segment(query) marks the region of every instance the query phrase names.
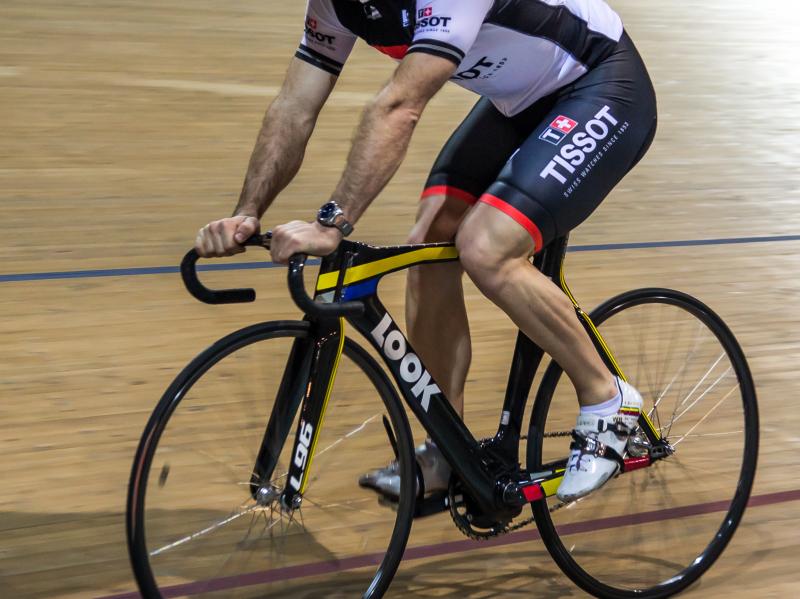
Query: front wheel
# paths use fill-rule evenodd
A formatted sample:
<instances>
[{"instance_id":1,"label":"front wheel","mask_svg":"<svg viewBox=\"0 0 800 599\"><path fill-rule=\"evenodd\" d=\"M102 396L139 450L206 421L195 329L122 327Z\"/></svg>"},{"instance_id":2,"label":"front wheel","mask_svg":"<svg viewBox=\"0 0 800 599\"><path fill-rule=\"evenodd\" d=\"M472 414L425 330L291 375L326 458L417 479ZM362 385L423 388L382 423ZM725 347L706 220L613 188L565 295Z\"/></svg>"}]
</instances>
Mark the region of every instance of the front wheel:
<instances>
[{"instance_id":1,"label":"front wheel","mask_svg":"<svg viewBox=\"0 0 800 599\"><path fill-rule=\"evenodd\" d=\"M746 360L734 336L720 318L701 302L683 293L664 289L642 289L621 294L598 307L590 316L628 379L644 396L644 411L674 452L643 469L622 474L591 495L565 506L553 496L533 504L534 517L547 548L562 570L585 591L601 597L665 597L682 590L698 579L718 558L736 530L746 506L755 476L758 445L758 416L754 386ZM545 373L531 417L527 455L529 471L538 472L566 457L570 438L561 437L573 427L577 404L573 387L554 362ZM648 451L648 440L639 430L628 444L629 456Z\"/></svg>"},{"instance_id":2,"label":"front wheel","mask_svg":"<svg viewBox=\"0 0 800 599\"><path fill-rule=\"evenodd\" d=\"M136 580L144 597L190 596L195 597L380 597L385 591L403 555L413 516L413 444L407 419L392 384L368 353L347 338L326 413L308 461L308 481L299 507L286 508L278 498L286 483L309 363L302 358L314 349L314 327L307 322L274 322L252 326L225 337L194 359L168 388L146 426L135 457L129 489L127 517L128 546ZM366 470L388 464L395 456L384 428L384 418L396 439L398 465L402 481L399 502L394 511L378 504L375 493L359 488L358 477ZM277 460L268 473L254 473L262 442L276 448ZM273 414L286 422L280 439L266 438L267 424ZM256 489L276 495L266 500ZM282 384L286 372L293 385Z\"/></svg>"}]
</instances>

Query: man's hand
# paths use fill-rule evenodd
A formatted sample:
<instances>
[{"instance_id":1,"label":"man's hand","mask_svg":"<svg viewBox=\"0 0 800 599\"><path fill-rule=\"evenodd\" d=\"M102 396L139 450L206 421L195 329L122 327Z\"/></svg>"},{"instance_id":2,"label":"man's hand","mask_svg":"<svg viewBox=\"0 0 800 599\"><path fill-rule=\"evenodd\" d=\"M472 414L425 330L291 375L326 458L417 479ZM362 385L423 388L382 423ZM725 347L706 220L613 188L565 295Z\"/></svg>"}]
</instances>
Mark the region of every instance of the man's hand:
<instances>
[{"instance_id":1,"label":"man's hand","mask_svg":"<svg viewBox=\"0 0 800 599\"><path fill-rule=\"evenodd\" d=\"M318 256L325 256L336 250L343 237L340 231L334 227L325 227L316 222L293 221L286 224L275 227L272 233L271 250L273 261L279 263L286 264L292 255L300 253Z\"/></svg>"},{"instance_id":2,"label":"man's hand","mask_svg":"<svg viewBox=\"0 0 800 599\"><path fill-rule=\"evenodd\" d=\"M199 231L195 243L195 248L199 255L204 258L229 256L246 251L241 244L260 230L260 224L258 219L252 216L234 216L209 223Z\"/></svg>"}]
</instances>

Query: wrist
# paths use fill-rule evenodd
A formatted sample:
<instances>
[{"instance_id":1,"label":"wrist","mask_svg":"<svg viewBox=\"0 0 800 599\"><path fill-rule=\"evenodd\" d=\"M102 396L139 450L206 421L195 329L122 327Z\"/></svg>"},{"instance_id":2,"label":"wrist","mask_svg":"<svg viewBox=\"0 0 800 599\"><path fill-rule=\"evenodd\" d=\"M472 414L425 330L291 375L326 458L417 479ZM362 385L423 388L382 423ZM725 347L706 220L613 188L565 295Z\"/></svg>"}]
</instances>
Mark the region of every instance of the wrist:
<instances>
[{"instance_id":1,"label":"wrist","mask_svg":"<svg viewBox=\"0 0 800 599\"><path fill-rule=\"evenodd\" d=\"M242 216L247 217L251 217L256 219L260 219L260 212L258 207L249 202L241 202L235 209L232 215L234 217Z\"/></svg>"},{"instance_id":2,"label":"wrist","mask_svg":"<svg viewBox=\"0 0 800 599\"><path fill-rule=\"evenodd\" d=\"M338 242L342 240L344 237L343 233L336 227L331 227L323 225L316 221L313 224L319 234L325 236Z\"/></svg>"}]
</instances>

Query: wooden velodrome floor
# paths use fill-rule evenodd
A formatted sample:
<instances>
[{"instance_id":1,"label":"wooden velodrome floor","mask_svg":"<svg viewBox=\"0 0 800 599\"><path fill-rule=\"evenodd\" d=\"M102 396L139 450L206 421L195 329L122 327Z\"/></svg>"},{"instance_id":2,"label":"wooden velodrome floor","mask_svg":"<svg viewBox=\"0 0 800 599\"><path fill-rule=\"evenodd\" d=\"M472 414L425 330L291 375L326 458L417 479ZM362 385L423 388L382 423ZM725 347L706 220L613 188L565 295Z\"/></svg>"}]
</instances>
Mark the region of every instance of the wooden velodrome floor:
<instances>
[{"instance_id":1,"label":"wooden velodrome floor","mask_svg":"<svg viewBox=\"0 0 800 599\"><path fill-rule=\"evenodd\" d=\"M134 590L125 550L122 513L131 456L150 409L172 377L199 350L228 331L258 320L297 316L285 293L281 269L227 272L224 281L256 285L261 300L252 305L214 308L197 304L183 291L177 276L146 269L175 265L202 224L231 212L263 109L274 93L301 29L303 2L106 0L101 2L4 0L0 6L0 225L3 246L0 279L0 597L94 597ZM797 50L798 10L790 0L762 3L715 0L662 3L613 0L650 67L660 99L660 131L650 154L571 240L591 250L572 254L567 265L573 290L587 307L625 288L654 285L677 287L697 295L721 313L737 334L751 362L758 387L762 420L762 447L755 496L790 491L779 501L750 509L730 548L690 596L792 596L800 590L797 568L800 471L797 365L800 323L800 170ZM547 558L526 562L511 548L473 551L405 562L393 588L393 596L501 597L519 593L557 597L580 595ZM307 152L306 167L268 215L268 224L308 217L335 185L360 108L392 70L391 61L360 45L347 68ZM400 242L411 224L425 173L443 141L474 100L452 85L439 95L423 119L403 168L358 227L358 238L378 243ZM506 365L490 341L511 328L505 318L467 286L477 351L467 399L467 419L488 434L497 414ZM430 521L444 539L458 539L447 518ZM389 306L400 316L402 279L397 281ZM645 248L638 242L676 242L708 239L705 245L659 243ZM634 244L604 250L598 244ZM266 259L255 254L237 261Z\"/></svg>"}]
</instances>

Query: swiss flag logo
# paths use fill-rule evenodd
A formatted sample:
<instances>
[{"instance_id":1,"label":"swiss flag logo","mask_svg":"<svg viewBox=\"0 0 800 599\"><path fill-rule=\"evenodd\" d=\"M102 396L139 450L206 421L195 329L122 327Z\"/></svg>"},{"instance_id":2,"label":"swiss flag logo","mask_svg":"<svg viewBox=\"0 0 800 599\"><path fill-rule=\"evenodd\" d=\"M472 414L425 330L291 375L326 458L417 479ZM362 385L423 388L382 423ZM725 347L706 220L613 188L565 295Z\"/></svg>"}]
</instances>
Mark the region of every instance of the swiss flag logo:
<instances>
[{"instance_id":1,"label":"swiss flag logo","mask_svg":"<svg viewBox=\"0 0 800 599\"><path fill-rule=\"evenodd\" d=\"M307 24L310 29L315 30L317 29L317 22L316 20L312 18L308 18L307 20Z\"/></svg>"},{"instance_id":2,"label":"swiss flag logo","mask_svg":"<svg viewBox=\"0 0 800 599\"><path fill-rule=\"evenodd\" d=\"M558 116L550 125L550 127L556 130L564 133L568 133L572 131L578 124L576 121L564 116Z\"/></svg>"},{"instance_id":3,"label":"swiss flag logo","mask_svg":"<svg viewBox=\"0 0 800 599\"><path fill-rule=\"evenodd\" d=\"M432 6L431 8L430 6L419 10L419 16L420 18L432 16L433 12Z\"/></svg>"}]
</instances>

